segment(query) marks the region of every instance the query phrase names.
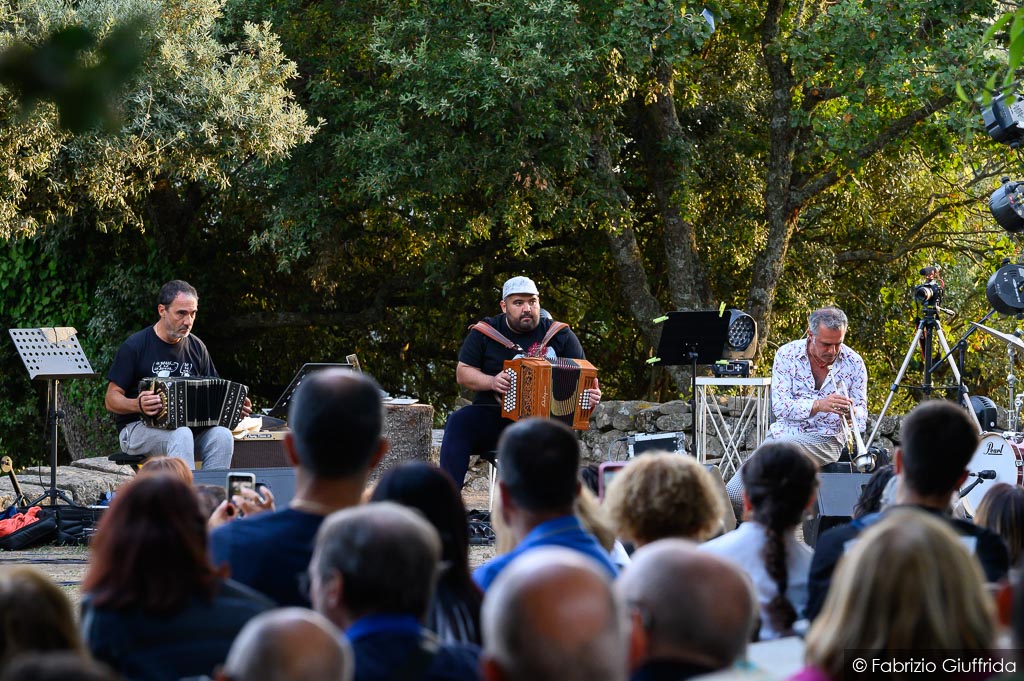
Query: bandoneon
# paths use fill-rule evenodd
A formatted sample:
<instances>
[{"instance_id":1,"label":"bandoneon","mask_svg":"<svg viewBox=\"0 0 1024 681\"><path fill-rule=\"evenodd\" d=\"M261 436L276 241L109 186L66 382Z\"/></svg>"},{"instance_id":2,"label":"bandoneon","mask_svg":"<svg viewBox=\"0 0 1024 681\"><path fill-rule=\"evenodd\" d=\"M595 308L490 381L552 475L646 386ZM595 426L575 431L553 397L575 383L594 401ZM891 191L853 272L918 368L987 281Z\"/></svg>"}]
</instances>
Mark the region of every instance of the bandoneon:
<instances>
[{"instance_id":1,"label":"bandoneon","mask_svg":"<svg viewBox=\"0 0 1024 681\"><path fill-rule=\"evenodd\" d=\"M233 429L243 417L241 413L249 388L242 384L218 378L201 378L151 377L140 380L139 391L152 391L161 397L162 410L154 416L142 414L141 419L145 425L156 428L172 430L181 427L198 427L221 426Z\"/></svg>"},{"instance_id":2,"label":"bandoneon","mask_svg":"<svg viewBox=\"0 0 1024 681\"><path fill-rule=\"evenodd\" d=\"M509 376L510 386L502 401L502 417L515 420L531 417L554 418L577 430L586 430L589 426L589 419L593 409L587 389L592 388L598 370L586 360L561 358L550 361L546 359L525 357L505 361L503 371Z\"/></svg>"}]
</instances>

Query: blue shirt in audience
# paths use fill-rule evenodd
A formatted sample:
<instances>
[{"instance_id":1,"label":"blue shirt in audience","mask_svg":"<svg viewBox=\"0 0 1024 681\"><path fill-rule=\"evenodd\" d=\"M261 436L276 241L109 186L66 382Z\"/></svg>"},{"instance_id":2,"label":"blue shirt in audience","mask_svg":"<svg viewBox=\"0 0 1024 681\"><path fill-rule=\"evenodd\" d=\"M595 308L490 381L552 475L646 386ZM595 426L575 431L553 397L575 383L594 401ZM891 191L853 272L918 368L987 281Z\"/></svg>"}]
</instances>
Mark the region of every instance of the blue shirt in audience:
<instances>
[{"instance_id":1,"label":"blue shirt in audience","mask_svg":"<svg viewBox=\"0 0 1024 681\"><path fill-rule=\"evenodd\" d=\"M543 546L560 546L578 551L594 559L605 569L609 576L614 579L618 573L618 569L611 560L609 554L600 544L593 535L586 531L576 516L569 515L542 523L529 532L519 544L509 553L499 556L478 567L473 574L473 579L485 592L497 576L512 560L531 549Z\"/></svg>"},{"instance_id":2,"label":"blue shirt in audience","mask_svg":"<svg viewBox=\"0 0 1024 681\"><path fill-rule=\"evenodd\" d=\"M476 645L460 643L439 644L433 634L425 629L414 616L395 614L378 614L361 617L344 633L352 647L355 659L355 672L353 681L387 681L398 677L428 681L477 681L480 649ZM431 641L436 647L431 659L422 661L426 669L404 669L403 665L410 664L413 652L424 640Z\"/></svg>"}]
</instances>

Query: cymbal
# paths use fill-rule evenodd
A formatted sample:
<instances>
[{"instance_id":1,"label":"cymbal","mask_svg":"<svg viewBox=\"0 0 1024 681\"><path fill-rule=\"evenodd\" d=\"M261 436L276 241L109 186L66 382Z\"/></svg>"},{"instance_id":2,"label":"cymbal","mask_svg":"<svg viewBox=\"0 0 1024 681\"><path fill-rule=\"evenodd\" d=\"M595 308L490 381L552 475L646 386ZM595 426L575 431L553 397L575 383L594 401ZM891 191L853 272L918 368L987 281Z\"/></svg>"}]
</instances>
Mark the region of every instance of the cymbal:
<instances>
[{"instance_id":1,"label":"cymbal","mask_svg":"<svg viewBox=\"0 0 1024 681\"><path fill-rule=\"evenodd\" d=\"M971 322L971 325L976 327L1001 340L1008 344L1014 345L1018 348L1024 351L1024 340L1013 335L1004 333L979 323Z\"/></svg>"}]
</instances>

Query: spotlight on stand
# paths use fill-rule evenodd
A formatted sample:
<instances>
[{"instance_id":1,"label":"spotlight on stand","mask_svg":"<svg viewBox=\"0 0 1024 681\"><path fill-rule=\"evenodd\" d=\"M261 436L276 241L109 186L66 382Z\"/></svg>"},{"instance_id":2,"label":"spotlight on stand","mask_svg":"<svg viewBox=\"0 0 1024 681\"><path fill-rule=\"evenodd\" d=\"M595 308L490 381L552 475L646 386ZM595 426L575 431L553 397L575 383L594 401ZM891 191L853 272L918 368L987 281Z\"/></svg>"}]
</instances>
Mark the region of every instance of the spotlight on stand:
<instances>
[{"instance_id":1,"label":"spotlight on stand","mask_svg":"<svg viewBox=\"0 0 1024 681\"><path fill-rule=\"evenodd\" d=\"M727 340L722 355L724 359L734 360L745 359L752 359L756 351L757 329L755 320L748 314L736 309L729 309L725 311L729 315Z\"/></svg>"},{"instance_id":2,"label":"spotlight on stand","mask_svg":"<svg viewBox=\"0 0 1024 681\"><path fill-rule=\"evenodd\" d=\"M1024 136L1024 110L1024 102L1015 95L1000 94L992 99L991 105L982 111L983 121L987 131L995 141L1006 144L1013 148L1019 147ZM1012 98L1012 103L1008 103L1008 98Z\"/></svg>"},{"instance_id":3,"label":"spotlight on stand","mask_svg":"<svg viewBox=\"0 0 1024 681\"><path fill-rule=\"evenodd\" d=\"M1024 312L1024 265L1018 264L1005 264L996 271L989 279L986 286L986 298L993 309L1001 314L1012 315Z\"/></svg>"},{"instance_id":4,"label":"spotlight on stand","mask_svg":"<svg viewBox=\"0 0 1024 681\"><path fill-rule=\"evenodd\" d=\"M1002 179L1003 184L992 194L989 203L990 211L997 223L1007 231L1013 233L1024 231L1024 182L1011 182L1007 176Z\"/></svg>"}]
</instances>

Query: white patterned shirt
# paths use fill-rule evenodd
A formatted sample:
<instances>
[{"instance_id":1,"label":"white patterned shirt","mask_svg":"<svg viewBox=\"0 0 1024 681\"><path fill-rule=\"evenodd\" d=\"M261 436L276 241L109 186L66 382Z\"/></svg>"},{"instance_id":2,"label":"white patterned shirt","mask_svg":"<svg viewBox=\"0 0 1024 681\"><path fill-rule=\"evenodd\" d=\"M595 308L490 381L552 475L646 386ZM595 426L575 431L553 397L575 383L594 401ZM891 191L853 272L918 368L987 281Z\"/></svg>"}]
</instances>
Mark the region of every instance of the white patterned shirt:
<instances>
[{"instance_id":1,"label":"white patterned shirt","mask_svg":"<svg viewBox=\"0 0 1024 681\"><path fill-rule=\"evenodd\" d=\"M812 433L824 436L831 436L842 442L843 436L841 418L839 414L821 412L810 416L813 402L837 392L837 383L843 384L854 405L854 413L861 431L865 428L867 413L866 395L867 385L867 372L863 359L847 345L842 345L833 363L833 377L825 379L820 389L816 389L807 348L808 339L804 337L786 344L778 349L773 362L771 396L772 410L776 420L770 426L768 439L777 439L787 436Z\"/></svg>"}]
</instances>

